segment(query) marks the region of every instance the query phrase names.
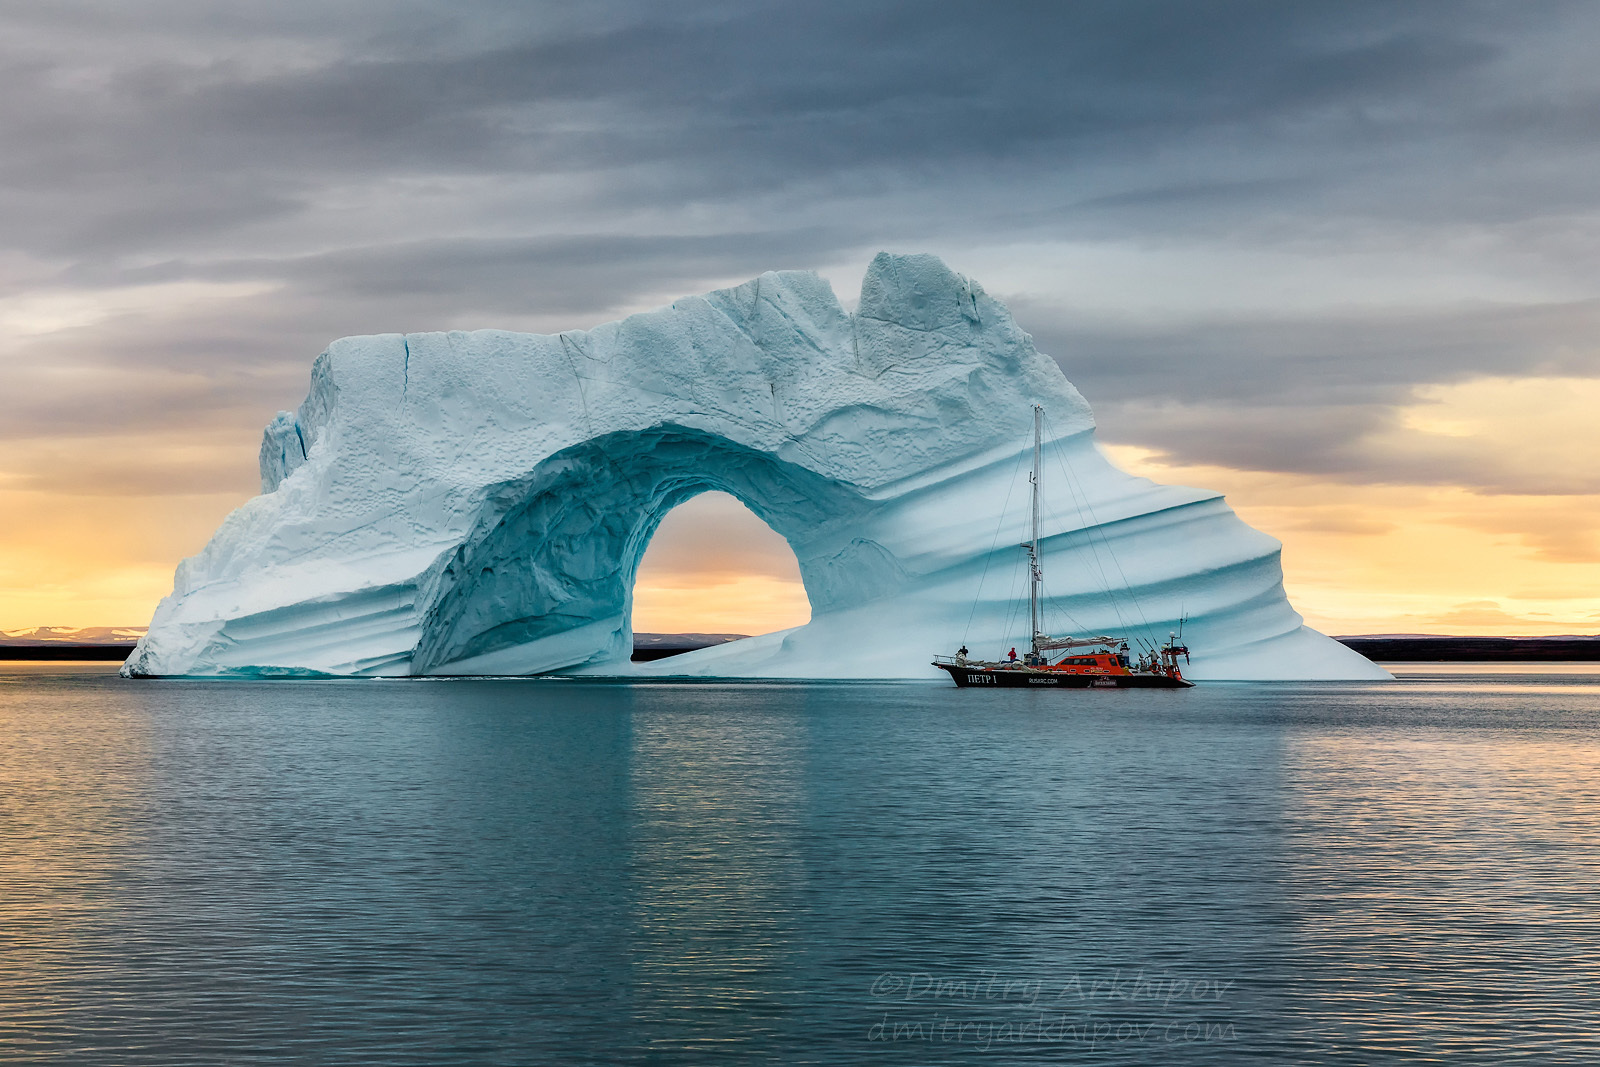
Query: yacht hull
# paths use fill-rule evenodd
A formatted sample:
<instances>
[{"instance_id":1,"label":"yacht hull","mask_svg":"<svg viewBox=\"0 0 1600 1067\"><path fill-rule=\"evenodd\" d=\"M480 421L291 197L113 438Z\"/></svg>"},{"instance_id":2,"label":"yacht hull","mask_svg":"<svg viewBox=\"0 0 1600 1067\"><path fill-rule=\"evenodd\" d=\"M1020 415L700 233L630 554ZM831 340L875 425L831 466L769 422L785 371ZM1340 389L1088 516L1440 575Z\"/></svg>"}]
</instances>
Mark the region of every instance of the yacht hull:
<instances>
[{"instance_id":1,"label":"yacht hull","mask_svg":"<svg viewBox=\"0 0 1600 1067\"><path fill-rule=\"evenodd\" d=\"M999 667L993 668L942 663L932 664L947 672L958 687L987 688L1066 688L1081 689L1148 688L1178 689L1194 687L1192 683L1181 678L1163 674L1134 672L1123 674L1095 674L1016 667Z\"/></svg>"}]
</instances>

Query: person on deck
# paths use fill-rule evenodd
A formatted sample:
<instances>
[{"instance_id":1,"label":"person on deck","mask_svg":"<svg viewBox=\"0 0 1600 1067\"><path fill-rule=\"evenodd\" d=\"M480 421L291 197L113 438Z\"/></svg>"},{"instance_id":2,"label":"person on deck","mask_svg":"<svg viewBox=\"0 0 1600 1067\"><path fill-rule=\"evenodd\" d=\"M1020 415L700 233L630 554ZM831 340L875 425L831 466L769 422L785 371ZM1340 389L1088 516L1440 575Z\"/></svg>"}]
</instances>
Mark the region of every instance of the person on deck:
<instances>
[{"instance_id":1,"label":"person on deck","mask_svg":"<svg viewBox=\"0 0 1600 1067\"><path fill-rule=\"evenodd\" d=\"M1015 663L1017 659L1017 655L1015 647L1012 647L1008 654L1009 662Z\"/></svg>"}]
</instances>

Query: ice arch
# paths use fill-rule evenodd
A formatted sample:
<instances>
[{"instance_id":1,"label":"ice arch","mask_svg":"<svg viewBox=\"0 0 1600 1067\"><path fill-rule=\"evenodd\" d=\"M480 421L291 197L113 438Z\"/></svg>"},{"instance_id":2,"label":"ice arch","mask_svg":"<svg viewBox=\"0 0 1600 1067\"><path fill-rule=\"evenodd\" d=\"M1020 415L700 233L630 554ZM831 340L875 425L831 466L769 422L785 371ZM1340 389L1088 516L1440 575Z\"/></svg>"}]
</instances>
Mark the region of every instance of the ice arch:
<instances>
[{"instance_id":1,"label":"ice arch","mask_svg":"<svg viewBox=\"0 0 1600 1067\"><path fill-rule=\"evenodd\" d=\"M526 477L501 488L444 574L446 591L430 613L412 662L419 673L530 673L571 666L576 655L588 660L598 645L603 661L625 661L633 649L629 607L636 571L656 527L670 510L703 491L720 491L736 497L794 547L812 609L826 611L847 599L850 591L877 580L879 557L840 538L871 506L861 495L812 471L713 434L685 427L665 426L638 433L606 435L554 454Z\"/></svg>"},{"instance_id":2,"label":"ice arch","mask_svg":"<svg viewBox=\"0 0 1600 1067\"><path fill-rule=\"evenodd\" d=\"M973 603L984 568L1016 547L992 538L1005 499L1013 494L1034 402L1047 407L1054 430L1046 456L1072 470L1084 509L1044 530L1045 565L1069 560L1088 540L1115 552L1144 618L1157 630L1186 611L1196 677L1374 677L1382 671L1303 625L1282 592L1278 542L1243 525L1216 493L1159 485L1118 472L1094 447L1090 410L1053 361L1039 354L1002 305L934 257L878 255L866 274L857 311L846 314L826 282L810 272L780 272L583 332L544 336L492 331L344 338L316 360L307 401L268 425L261 450L262 494L231 514L201 554L185 561L124 673L141 675L270 674L387 675L578 672L780 677L929 677L928 656L972 630L1003 641L1010 605L997 597ZM637 564L656 522L677 503L706 488L730 492L786 538L794 549L814 614L807 626L648 664L630 665L627 599ZM1055 568L1051 591L1087 629L1116 626L1116 602L1084 572Z\"/></svg>"}]
</instances>

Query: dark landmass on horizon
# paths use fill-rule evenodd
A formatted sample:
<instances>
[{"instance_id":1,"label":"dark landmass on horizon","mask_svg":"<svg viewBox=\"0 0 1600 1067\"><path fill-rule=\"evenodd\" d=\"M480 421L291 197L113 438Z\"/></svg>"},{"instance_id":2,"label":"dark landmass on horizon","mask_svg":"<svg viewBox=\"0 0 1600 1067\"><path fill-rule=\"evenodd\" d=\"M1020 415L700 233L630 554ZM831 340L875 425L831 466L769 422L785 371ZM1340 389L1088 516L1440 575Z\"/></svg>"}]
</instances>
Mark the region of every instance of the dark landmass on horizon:
<instances>
[{"instance_id":1,"label":"dark landmass on horizon","mask_svg":"<svg viewBox=\"0 0 1600 1067\"><path fill-rule=\"evenodd\" d=\"M635 662L642 662L665 658L706 647L743 639L750 635L736 634L703 634L699 633L669 634L635 633L634 638L634 649L630 659Z\"/></svg>"},{"instance_id":2,"label":"dark landmass on horizon","mask_svg":"<svg viewBox=\"0 0 1600 1067\"><path fill-rule=\"evenodd\" d=\"M1511 662L1600 661L1600 636L1523 637L1489 637L1421 635L1338 636L1338 641L1376 662Z\"/></svg>"},{"instance_id":3,"label":"dark landmass on horizon","mask_svg":"<svg viewBox=\"0 0 1600 1067\"><path fill-rule=\"evenodd\" d=\"M83 644L63 642L24 644L0 643L0 660L79 661L122 661L131 653L134 644Z\"/></svg>"}]
</instances>

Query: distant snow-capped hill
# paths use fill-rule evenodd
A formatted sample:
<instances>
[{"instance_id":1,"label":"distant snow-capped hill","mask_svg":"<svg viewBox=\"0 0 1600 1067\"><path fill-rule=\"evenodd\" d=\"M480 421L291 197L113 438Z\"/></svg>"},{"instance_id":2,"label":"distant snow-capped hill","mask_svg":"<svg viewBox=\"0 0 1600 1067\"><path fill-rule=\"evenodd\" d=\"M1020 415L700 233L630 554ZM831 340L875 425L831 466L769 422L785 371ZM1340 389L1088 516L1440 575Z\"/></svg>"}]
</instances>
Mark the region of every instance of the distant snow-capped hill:
<instances>
[{"instance_id":1,"label":"distant snow-capped hill","mask_svg":"<svg viewBox=\"0 0 1600 1067\"><path fill-rule=\"evenodd\" d=\"M71 644L134 645L146 632L145 627L64 627L44 626L31 629L0 630L0 645L48 645Z\"/></svg>"},{"instance_id":2,"label":"distant snow-capped hill","mask_svg":"<svg viewBox=\"0 0 1600 1067\"><path fill-rule=\"evenodd\" d=\"M634 633L634 647L696 649L743 639L749 635L720 633L715 634L693 633L660 634L655 633Z\"/></svg>"},{"instance_id":3,"label":"distant snow-capped hill","mask_svg":"<svg viewBox=\"0 0 1600 1067\"><path fill-rule=\"evenodd\" d=\"M680 654L744 639L747 635L729 634L680 633L675 634L635 633L631 660L636 661L649 661L666 658Z\"/></svg>"}]
</instances>

